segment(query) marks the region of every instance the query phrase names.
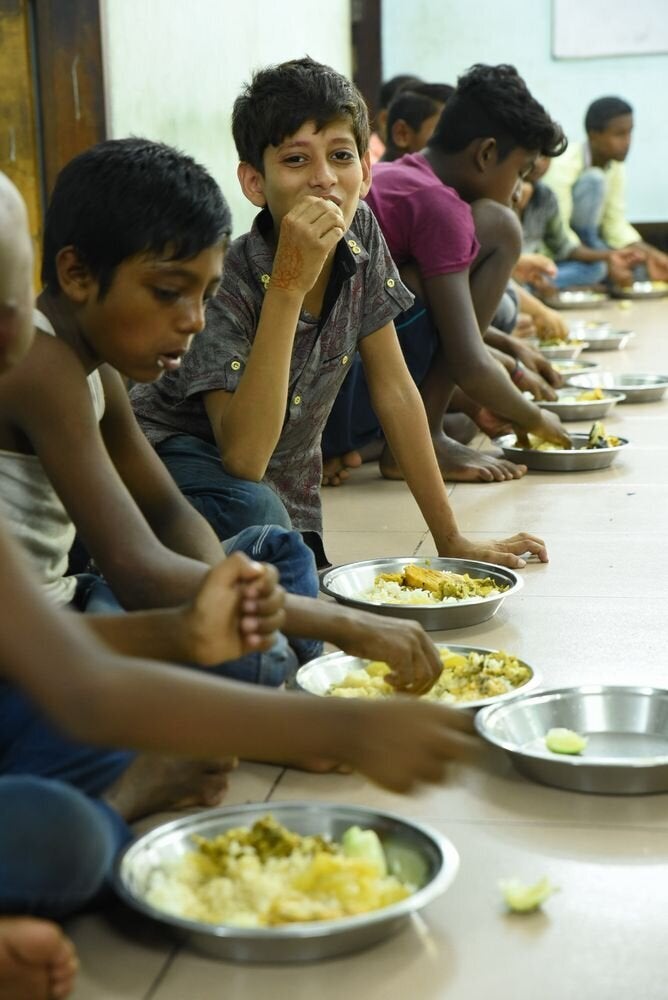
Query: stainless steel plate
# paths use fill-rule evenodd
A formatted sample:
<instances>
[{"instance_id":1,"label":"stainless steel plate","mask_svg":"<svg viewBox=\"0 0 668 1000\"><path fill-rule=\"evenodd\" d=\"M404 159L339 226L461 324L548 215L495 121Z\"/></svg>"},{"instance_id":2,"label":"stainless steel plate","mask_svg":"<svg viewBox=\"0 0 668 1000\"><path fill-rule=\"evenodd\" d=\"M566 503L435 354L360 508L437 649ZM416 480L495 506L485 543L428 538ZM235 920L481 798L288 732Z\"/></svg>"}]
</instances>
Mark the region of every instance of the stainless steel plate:
<instances>
[{"instance_id":1,"label":"stainless steel plate","mask_svg":"<svg viewBox=\"0 0 668 1000\"><path fill-rule=\"evenodd\" d=\"M569 378L574 375L584 373L589 373L599 369L601 363L594 361L579 360L570 360L554 361L552 366L566 378Z\"/></svg>"},{"instance_id":2,"label":"stainless steel plate","mask_svg":"<svg viewBox=\"0 0 668 1000\"><path fill-rule=\"evenodd\" d=\"M536 781L577 791L610 794L637 794L668 791L668 691L649 687L597 686L593 685L544 691L517 697L506 704L485 708L476 716L475 723L480 734L490 742L506 751L519 771ZM562 727L573 730L589 739L583 754L575 756L551 753L545 746L545 736L552 727Z\"/></svg>"},{"instance_id":3,"label":"stainless steel plate","mask_svg":"<svg viewBox=\"0 0 668 1000\"><path fill-rule=\"evenodd\" d=\"M541 346L539 341L536 347L546 359L551 361L556 360L576 360L588 345L586 342L571 343L567 341L560 345Z\"/></svg>"},{"instance_id":4,"label":"stainless steel plate","mask_svg":"<svg viewBox=\"0 0 668 1000\"><path fill-rule=\"evenodd\" d=\"M303 665L298 671L296 677L297 686L308 693L319 696L327 696L332 685L341 682L351 671L363 668L369 661L340 652L335 652L317 658ZM527 682L507 693L493 697L463 702L442 702L450 707L467 710L477 709L490 704L505 702L535 686L538 680L536 673L529 665L520 660L519 662L531 672ZM465 655L471 652L485 654L494 652L491 648L443 643L435 643L439 649L446 648L454 653Z\"/></svg>"},{"instance_id":5,"label":"stainless steel plate","mask_svg":"<svg viewBox=\"0 0 668 1000\"><path fill-rule=\"evenodd\" d=\"M590 332L609 332L612 324L608 321L603 321L580 319L575 318L568 323L571 337L577 340L587 340L589 336Z\"/></svg>"},{"instance_id":6,"label":"stainless steel plate","mask_svg":"<svg viewBox=\"0 0 668 1000\"><path fill-rule=\"evenodd\" d=\"M435 830L392 813L362 807L313 802L279 803L240 805L205 811L163 825L146 834L128 848L117 862L114 879L115 889L124 900L137 910L187 939L194 947L216 957L247 962L299 962L317 960L363 949L387 937L401 927L411 916L447 889L457 873L459 857L452 843ZM247 928L230 925L212 925L184 919L154 908L145 899L153 873L168 866L193 849L192 836L214 837L232 827L250 825L269 812L289 829L303 835L322 834L338 841L347 828L354 825L375 830L383 844L391 872L398 864L419 885L418 890L404 900L368 914L337 920L288 924L270 928Z\"/></svg>"},{"instance_id":7,"label":"stainless steel plate","mask_svg":"<svg viewBox=\"0 0 668 1000\"><path fill-rule=\"evenodd\" d=\"M665 297L668 293L668 282L656 281L634 281L631 285L625 286L616 286L611 290L611 294L615 297L641 300L644 299L652 299Z\"/></svg>"},{"instance_id":8,"label":"stainless steel plate","mask_svg":"<svg viewBox=\"0 0 668 1000\"><path fill-rule=\"evenodd\" d=\"M609 330L591 331L587 332L586 337L587 339L584 348L585 351L597 351L620 350L624 349L635 335L631 330L617 330L607 329Z\"/></svg>"},{"instance_id":9,"label":"stainless steel plate","mask_svg":"<svg viewBox=\"0 0 668 1000\"><path fill-rule=\"evenodd\" d=\"M620 437L621 445L599 449L586 449L588 434L575 433L570 435L574 448L570 450L552 451L541 451L517 447L515 434L511 434L495 439L493 443L502 448L505 456L514 462L524 464L530 469L537 471L589 471L609 467L620 451L629 443L626 439Z\"/></svg>"},{"instance_id":10,"label":"stainless steel plate","mask_svg":"<svg viewBox=\"0 0 668 1000\"><path fill-rule=\"evenodd\" d=\"M625 399L624 394L606 391L603 399L572 401L573 397L581 390L572 388L557 390L558 401L537 401L537 405L557 414L562 421L587 420L595 420L606 416L614 406Z\"/></svg>"},{"instance_id":11,"label":"stainless steel plate","mask_svg":"<svg viewBox=\"0 0 668 1000\"><path fill-rule=\"evenodd\" d=\"M657 401L662 398L668 388L668 375L642 374L615 374L603 372L594 374L582 374L568 378L568 384L574 386L586 389L598 387L615 392L623 392L625 399L619 402L631 403Z\"/></svg>"},{"instance_id":12,"label":"stainless steel plate","mask_svg":"<svg viewBox=\"0 0 668 1000\"><path fill-rule=\"evenodd\" d=\"M469 560L432 557L424 559L407 556L363 561L337 566L323 573L321 577L321 590L343 604L383 615L415 620L421 623L426 630L439 630L464 627L477 624L490 618L496 613L504 600L523 586L523 580L512 570L498 565ZM372 602L359 597L360 593L372 587L376 576L381 573L400 572L408 563L437 570L469 575L478 578L490 577L508 589L498 595L480 599L461 600L454 604L426 605L405 605Z\"/></svg>"},{"instance_id":13,"label":"stainless steel plate","mask_svg":"<svg viewBox=\"0 0 668 1000\"><path fill-rule=\"evenodd\" d=\"M544 300L546 305L552 308L559 309L575 309L593 307L602 305L608 300L608 296L601 292L597 292L583 289L570 291L566 290L558 292L554 295Z\"/></svg>"}]
</instances>

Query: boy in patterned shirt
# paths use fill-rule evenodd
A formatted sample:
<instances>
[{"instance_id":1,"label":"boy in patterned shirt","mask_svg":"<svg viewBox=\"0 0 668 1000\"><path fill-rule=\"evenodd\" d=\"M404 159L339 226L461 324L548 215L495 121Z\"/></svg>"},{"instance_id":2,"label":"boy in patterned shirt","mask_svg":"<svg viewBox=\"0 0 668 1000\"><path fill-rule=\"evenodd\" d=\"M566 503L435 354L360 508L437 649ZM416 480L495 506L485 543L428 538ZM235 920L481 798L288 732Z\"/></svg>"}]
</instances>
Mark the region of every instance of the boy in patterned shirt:
<instances>
[{"instance_id":1,"label":"boy in patterned shirt","mask_svg":"<svg viewBox=\"0 0 668 1000\"><path fill-rule=\"evenodd\" d=\"M261 210L250 232L233 242L227 254L222 287L209 306L205 328L177 371L167 372L158 383L133 389L133 405L143 429L181 488L193 499L197 494L218 495L222 532L231 533L235 525L224 522L227 491L244 482L269 484L283 501L293 527L318 540L322 529L320 494L322 466L320 439L326 419L355 354L359 350L380 424L432 533L440 555L462 557L522 567L526 552L548 559L543 541L523 533L502 541L471 542L459 533L436 460L422 401L404 361L392 320L412 303L412 296L402 283L372 212L360 200L370 186L368 111L360 94L345 77L307 57L259 71L235 103L232 126L240 160L238 176L246 197Z\"/></svg>"}]
</instances>

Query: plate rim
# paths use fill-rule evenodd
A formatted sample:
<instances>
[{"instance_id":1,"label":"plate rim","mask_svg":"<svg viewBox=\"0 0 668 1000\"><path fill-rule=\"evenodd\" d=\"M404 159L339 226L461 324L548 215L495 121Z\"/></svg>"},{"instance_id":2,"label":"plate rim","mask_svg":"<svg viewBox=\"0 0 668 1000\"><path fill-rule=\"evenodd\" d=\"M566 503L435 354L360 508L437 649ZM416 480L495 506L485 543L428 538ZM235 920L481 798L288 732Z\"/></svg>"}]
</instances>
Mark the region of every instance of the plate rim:
<instances>
[{"instance_id":1,"label":"plate rim","mask_svg":"<svg viewBox=\"0 0 668 1000\"><path fill-rule=\"evenodd\" d=\"M479 735L489 743L503 750L511 755L515 755L535 761L563 764L570 767L591 767L598 770L614 768L646 769L668 767L668 752L665 757L617 758L585 757L577 755L532 752L502 739L489 732L488 720L496 714L509 707L513 703L538 699L551 699L558 700L558 696L570 695L575 696L599 695L609 693L630 693L650 697L655 694L660 694L668 698L668 688L659 688L653 685L620 685L587 684L543 689L524 695L520 694L510 702L502 704L493 704L482 709L475 715L474 724Z\"/></svg>"},{"instance_id":2,"label":"plate rim","mask_svg":"<svg viewBox=\"0 0 668 1000\"><path fill-rule=\"evenodd\" d=\"M455 557L427 556L423 557L399 557L382 557L334 565L326 569L320 575L320 591L340 602L344 601L363 609L372 607L416 609L416 612L425 610L434 611L485 604L494 601L502 600L524 587L524 580L513 569L497 564L484 562L477 560L468 560ZM507 591L481 598L469 598L460 600L453 604L438 603L419 605L403 604L395 602L370 601L359 598L346 597L331 590L326 582L329 575L354 567L362 567L366 565L387 562L404 562L419 565L427 560L446 560L450 562L459 562L488 568L499 571L503 574L510 574L514 581Z\"/></svg>"},{"instance_id":3,"label":"plate rim","mask_svg":"<svg viewBox=\"0 0 668 1000\"><path fill-rule=\"evenodd\" d=\"M491 704L505 703L519 696L519 692L526 693L528 688L535 689L541 682L540 673L533 666L514 654L507 654L515 656L519 663L531 670L531 675L527 681L518 688L490 698L459 702L433 701L429 704L440 704L447 708L452 708L463 711L477 711ZM299 684L299 674L303 671L308 674L308 668L315 664L327 659L334 659L340 656L351 657L363 663L376 662L371 659L356 657L341 650L335 650L307 662L299 667L295 679ZM447 648L456 652L464 650L486 653L506 652L504 650L462 643L449 643L445 641L437 641L433 644L438 648ZM326 693L320 694L301 687L302 691L315 697L329 697Z\"/></svg>"},{"instance_id":4,"label":"plate rim","mask_svg":"<svg viewBox=\"0 0 668 1000\"><path fill-rule=\"evenodd\" d=\"M382 922L401 919L422 908L447 889L455 879L460 866L460 856L453 842L432 825L383 809L374 809L356 804L333 803L320 800L245 803L209 809L159 825L126 846L115 859L111 879L114 890L124 902L156 921L193 934L205 935L218 940L241 939L246 942L285 941L324 938ZM330 811L339 808L361 813L372 813L408 828L416 829L436 846L441 858L440 868L431 881L404 899L368 913L325 921L293 922L273 927L252 928L231 924L206 924L158 909L133 893L123 880L122 869L128 855L139 849L143 842L155 837L160 833L167 836L192 823L194 819L221 813L231 816L257 813L288 812L306 807L311 811Z\"/></svg>"}]
</instances>

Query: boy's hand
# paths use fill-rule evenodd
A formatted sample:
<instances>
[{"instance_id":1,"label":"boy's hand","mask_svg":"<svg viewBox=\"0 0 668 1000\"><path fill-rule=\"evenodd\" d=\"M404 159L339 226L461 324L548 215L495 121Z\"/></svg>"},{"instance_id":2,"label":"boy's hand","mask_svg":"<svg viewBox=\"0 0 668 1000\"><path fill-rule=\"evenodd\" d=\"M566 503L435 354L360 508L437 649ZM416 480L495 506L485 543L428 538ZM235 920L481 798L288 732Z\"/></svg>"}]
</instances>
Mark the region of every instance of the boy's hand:
<instances>
[{"instance_id":1,"label":"boy's hand","mask_svg":"<svg viewBox=\"0 0 668 1000\"><path fill-rule=\"evenodd\" d=\"M324 198L306 195L282 219L278 244L272 270L270 287L299 292L305 295L314 285L328 256L346 231L345 221L340 207L332 201Z\"/></svg>"},{"instance_id":2,"label":"boy's hand","mask_svg":"<svg viewBox=\"0 0 668 1000\"><path fill-rule=\"evenodd\" d=\"M245 652L268 650L276 640L276 633L283 627L285 620L285 591L279 584L279 575L276 568L269 564L251 563L253 574L248 570L241 585L241 632L245 642Z\"/></svg>"},{"instance_id":3,"label":"boy's hand","mask_svg":"<svg viewBox=\"0 0 668 1000\"><path fill-rule=\"evenodd\" d=\"M473 761L483 748L482 741L475 735L472 717L468 713L441 705L418 702L399 697L383 702L357 703L351 706L351 721L344 731L350 746L344 755L338 747L334 755L380 785L397 792L408 792L418 782L440 783L445 779L447 763L451 758Z\"/></svg>"},{"instance_id":4,"label":"boy's hand","mask_svg":"<svg viewBox=\"0 0 668 1000\"><path fill-rule=\"evenodd\" d=\"M538 350L524 343L516 337L511 337L512 354L528 369L540 375L543 380L553 387L561 387L564 383L563 377Z\"/></svg>"},{"instance_id":5,"label":"boy's hand","mask_svg":"<svg viewBox=\"0 0 668 1000\"><path fill-rule=\"evenodd\" d=\"M551 287L550 279L555 277L557 273L557 267L553 260L543 254L535 253L521 253L513 272L513 277L522 284L543 285Z\"/></svg>"},{"instance_id":6,"label":"boy's hand","mask_svg":"<svg viewBox=\"0 0 668 1000\"><path fill-rule=\"evenodd\" d=\"M529 392L535 400L543 400L554 401L558 398L557 394L551 385L547 383L543 377L539 374L524 367L514 382L522 392Z\"/></svg>"},{"instance_id":7,"label":"boy's hand","mask_svg":"<svg viewBox=\"0 0 668 1000\"><path fill-rule=\"evenodd\" d=\"M542 305L533 316L539 339L552 339L567 340L569 336L569 327L557 311Z\"/></svg>"},{"instance_id":8,"label":"boy's hand","mask_svg":"<svg viewBox=\"0 0 668 1000\"><path fill-rule=\"evenodd\" d=\"M538 537L521 531L507 539L486 541L481 543L475 543L461 535L451 541L446 550L438 552L440 556L460 558L491 563L508 567L513 569L524 568L526 563L525 555L535 556L542 562L548 562L548 556L545 542Z\"/></svg>"},{"instance_id":9,"label":"boy's hand","mask_svg":"<svg viewBox=\"0 0 668 1000\"><path fill-rule=\"evenodd\" d=\"M539 412L539 419L529 427L519 429L518 434L518 438L523 432L532 434L543 440L568 448L572 448L572 443L558 416L550 411L541 409Z\"/></svg>"},{"instance_id":10,"label":"boy's hand","mask_svg":"<svg viewBox=\"0 0 668 1000\"><path fill-rule=\"evenodd\" d=\"M645 259L649 279L653 281L668 281L668 255L658 250L654 252L646 254Z\"/></svg>"},{"instance_id":11,"label":"boy's hand","mask_svg":"<svg viewBox=\"0 0 668 1000\"><path fill-rule=\"evenodd\" d=\"M242 553L236 552L215 566L207 575L191 606L184 611L188 648L192 651L190 659L202 666L212 666L224 661L237 658L249 652L266 650L272 645L284 621L284 590L278 584L278 574L274 567L253 562Z\"/></svg>"},{"instance_id":12,"label":"boy's hand","mask_svg":"<svg viewBox=\"0 0 668 1000\"><path fill-rule=\"evenodd\" d=\"M375 615L371 613L356 612L353 627L338 643L346 653L366 659L385 661L393 670L385 679L397 689L413 695L420 695L429 691L441 673L442 665L436 648L419 623Z\"/></svg>"}]
</instances>

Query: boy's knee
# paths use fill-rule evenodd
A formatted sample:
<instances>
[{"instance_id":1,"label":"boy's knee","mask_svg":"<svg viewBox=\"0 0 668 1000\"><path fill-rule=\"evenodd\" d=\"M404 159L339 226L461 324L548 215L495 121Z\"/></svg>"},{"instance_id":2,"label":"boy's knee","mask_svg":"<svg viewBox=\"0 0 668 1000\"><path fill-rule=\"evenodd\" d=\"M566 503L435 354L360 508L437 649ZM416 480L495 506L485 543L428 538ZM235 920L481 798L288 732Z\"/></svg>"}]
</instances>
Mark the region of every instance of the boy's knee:
<instances>
[{"instance_id":1,"label":"boy's knee","mask_svg":"<svg viewBox=\"0 0 668 1000\"><path fill-rule=\"evenodd\" d=\"M273 489L263 483L244 482L245 504L247 508L247 518L250 523L257 525L274 525L288 530L292 528L291 519L283 502Z\"/></svg>"},{"instance_id":2,"label":"boy's knee","mask_svg":"<svg viewBox=\"0 0 668 1000\"><path fill-rule=\"evenodd\" d=\"M515 212L507 206L490 199L479 199L471 204L477 239L483 249L492 250L499 247L518 256L522 246L522 232L519 220Z\"/></svg>"},{"instance_id":3,"label":"boy's knee","mask_svg":"<svg viewBox=\"0 0 668 1000\"><path fill-rule=\"evenodd\" d=\"M576 183L574 187L579 190L584 190L603 191L606 183L606 175L602 168L592 166L583 171Z\"/></svg>"}]
</instances>

